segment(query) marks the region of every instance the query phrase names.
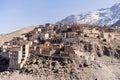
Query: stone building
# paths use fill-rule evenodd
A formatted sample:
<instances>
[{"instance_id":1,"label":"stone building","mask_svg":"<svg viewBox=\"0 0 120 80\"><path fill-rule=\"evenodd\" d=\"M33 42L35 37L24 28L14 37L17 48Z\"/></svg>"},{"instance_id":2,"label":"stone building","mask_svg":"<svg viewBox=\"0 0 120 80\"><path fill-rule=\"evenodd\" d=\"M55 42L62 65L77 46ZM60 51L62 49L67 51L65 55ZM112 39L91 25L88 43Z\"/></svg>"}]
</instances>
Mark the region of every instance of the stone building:
<instances>
[{"instance_id":1,"label":"stone building","mask_svg":"<svg viewBox=\"0 0 120 80\"><path fill-rule=\"evenodd\" d=\"M14 47L12 48L10 52L9 51L10 56L9 59L10 57L9 65L9 69L18 69L22 68L26 61L28 56L29 56L29 45L21 45L23 46Z\"/></svg>"}]
</instances>

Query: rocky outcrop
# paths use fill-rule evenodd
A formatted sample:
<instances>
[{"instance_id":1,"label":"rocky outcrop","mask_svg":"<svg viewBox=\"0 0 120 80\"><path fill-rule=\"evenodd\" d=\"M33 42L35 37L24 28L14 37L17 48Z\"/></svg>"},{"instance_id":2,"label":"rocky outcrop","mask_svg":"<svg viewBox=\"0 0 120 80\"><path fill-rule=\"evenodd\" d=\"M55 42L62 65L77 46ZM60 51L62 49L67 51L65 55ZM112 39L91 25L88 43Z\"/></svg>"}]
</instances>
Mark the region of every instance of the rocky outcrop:
<instances>
[{"instance_id":1,"label":"rocky outcrop","mask_svg":"<svg viewBox=\"0 0 120 80\"><path fill-rule=\"evenodd\" d=\"M103 55L102 57L98 57L91 65L87 66L82 66L82 67L77 63L73 60L69 59L53 59L45 57L46 58L35 56L31 56L31 57L27 62L23 69L19 70L21 71L8 72L4 72L0 74L0 79L5 80L22 80L40 80L59 80L119 80L120 71L119 67L120 65L118 60L116 59L110 59L112 58ZM112 63L111 61L112 60Z\"/></svg>"},{"instance_id":2,"label":"rocky outcrop","mask_svg":"<svg viewBox=\"0 0 120 80\"><path fill-rule=\"evenodd\" d=\"M82 40L79 46L80 46L80 49L81 47L84 52L88 52L93 54L99 57L103 56L103 55L111 57L119 58L120 56L120 49L119 45L120 45L119 41L114 42L116 43L109 42L97 41L93 40L95 41L88 41L84 40L83 42Z\"/></svg>"}]
</instances>

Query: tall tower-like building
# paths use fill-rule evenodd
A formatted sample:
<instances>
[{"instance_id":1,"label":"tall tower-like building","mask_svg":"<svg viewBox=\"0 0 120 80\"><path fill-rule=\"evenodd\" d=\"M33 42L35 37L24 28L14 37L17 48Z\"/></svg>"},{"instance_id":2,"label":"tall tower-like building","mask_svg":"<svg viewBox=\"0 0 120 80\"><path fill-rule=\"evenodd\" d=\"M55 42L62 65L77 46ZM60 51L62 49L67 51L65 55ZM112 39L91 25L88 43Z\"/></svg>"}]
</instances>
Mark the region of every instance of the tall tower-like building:
<instances>
[{"instance_id":1,"label":"tall tower-like building","mask_svg":"<svg viewBox=\"0 0 120 80\"><path fill-rule=\"evenodd\" d=\"M29 55L29 45L23 45L19 47L16 47L12 48L11 52L10 53L10 58L9 65L9 69L18 69L22 68L25 63L26 62Z\"/></svg>"}]
</instances>

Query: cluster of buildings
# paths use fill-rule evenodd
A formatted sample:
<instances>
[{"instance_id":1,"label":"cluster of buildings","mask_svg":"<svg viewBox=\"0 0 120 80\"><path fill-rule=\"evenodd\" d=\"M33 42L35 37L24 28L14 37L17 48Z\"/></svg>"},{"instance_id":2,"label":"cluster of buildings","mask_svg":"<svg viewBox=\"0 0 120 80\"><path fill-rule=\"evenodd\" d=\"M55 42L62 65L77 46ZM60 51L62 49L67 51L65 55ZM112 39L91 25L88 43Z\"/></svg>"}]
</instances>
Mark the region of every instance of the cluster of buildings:
<instances>
[{"instance_id":1,"label":"cluster of buildings","mask_svg":"<svg viewBox=\"0 0 120 80\"><path fill-rule=\"evenodd\" d=\"M68 25L62 24L52 24L48 23L44 25L38 25L34 30L29 32L30 33L25 33L23 34L19 37L14 37L10 42L6 42L1 46L0 51L1 55L4 57L9 59L9 68L7 69L18 69L22 68L27 60L27 58L31 55L43 56L59 58L60 57L65 58L74 57L78 54L74 47L71 45L77 44L78 41L79 43L79 38L82 37L86 37L98 39L109 42L109 41L114 40L120 40L120 31L117 29L112 29L105 27L98 27L97 25L81 24L72 24Z\"/></svg>"}]
</instances>

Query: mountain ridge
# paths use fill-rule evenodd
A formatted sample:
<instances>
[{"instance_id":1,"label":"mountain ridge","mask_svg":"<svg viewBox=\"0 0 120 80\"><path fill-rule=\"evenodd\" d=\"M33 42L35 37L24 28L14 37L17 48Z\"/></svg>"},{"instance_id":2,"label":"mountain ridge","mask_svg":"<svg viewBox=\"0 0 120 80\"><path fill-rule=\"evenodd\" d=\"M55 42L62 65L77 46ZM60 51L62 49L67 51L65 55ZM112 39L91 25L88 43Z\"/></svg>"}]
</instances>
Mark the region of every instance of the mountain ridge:
<instances>
[{"instance_id":1,"label":"mountain ridge","mask_svg":"<svg viewBox=\"0 0 120 80\"><path fill-rule=\"evenodd\" d=\"M116 26L120 26L120 20L117 21L117 22L110 26L113 26L111 27Z\"/></svg>"},{"instance_id":2,"label":"mountain ridge","mask_svg":"<svg viewBox=\"0 0 120 80\"><path fill-rule=\"evenodd\" d=\"M91 11L77 15L69 15L69 16L65 18L60 21L57 22L57 23L70 24L75 22L80 23L88 23L93 24L104 25L108 25L109 26L113 24L119 20L120 18L120 3L117 3L115 4L111 7L107 8L103 8L92 11Z\"/></svg>"},{"instance_id":3,"label":"mountain ridge","mask_svg":"<svg viewBox=\"0 0 120 80\"><path fill-rule=\"evenodd\" d=\"M28 26L30 27L26 27L19 30L14 31L10 33L2 34L0 36L0 46L5 42L7 42L11 40L12 40L13 37L17 37L24 33L27 33L35 28L35 26Z\"/></svg>"}]
</instances>

